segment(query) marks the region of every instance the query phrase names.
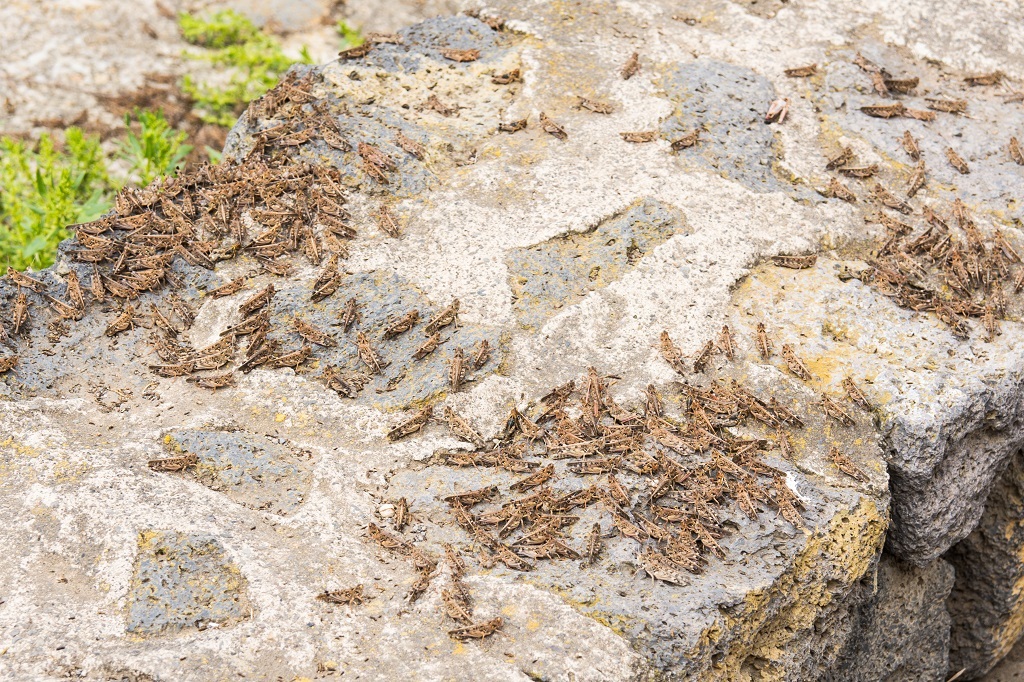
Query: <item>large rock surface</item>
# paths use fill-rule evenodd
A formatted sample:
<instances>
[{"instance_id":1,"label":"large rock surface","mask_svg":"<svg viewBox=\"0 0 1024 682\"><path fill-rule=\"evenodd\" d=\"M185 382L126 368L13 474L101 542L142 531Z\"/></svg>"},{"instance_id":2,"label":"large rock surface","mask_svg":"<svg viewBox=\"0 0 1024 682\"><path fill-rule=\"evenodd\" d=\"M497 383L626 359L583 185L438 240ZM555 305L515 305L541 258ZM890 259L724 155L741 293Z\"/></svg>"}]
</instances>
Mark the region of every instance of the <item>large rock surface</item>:
<instances>
[{"instance_id":1,"label":"large rock surface","mask_svg":"<svg viewBox=\"0 0 1024 682\"><path fill-rule=\"evenodd\" d=\"M1010 282L1021 266L1007 261L999 333L988 341L977 309L963 332L907 301L880 273L903 266L912 281L951 296L933 261L879 261L887 232L877 213L925 230L925 207L947 218L956 241L971 240L949 215L954 198L964 201L990 254L1000 233L1023 253L1016 225L1021 170L1005 149L1024 112L995 86L968 87L964 74L997 68L1013 79L1024 76L1017 23L992 31L1005 7L921 6L895 18L884 4L705 2L687 9L648 0L634 3L499 3L478 15L426 21L363 56L296 71L277 92L250 107L229 138L226 167L192 176L183 187L127 196L120 216L99 237L65 243L57 266L35 276L56 299L69 301L68 280L92 281L89 250L113 248L98 266L109 291L76 321L59 321L44 294L0 280L5 328L20 359L0 385L4 546L17 549L0 557L0 622L9 638L0 671L11 678L289 679L339 674L370 679L941 679L972 655L970 675L986 669L1020 634L1013 536L987 541L1021 512L1012 477L996 484L1021 441L1019 305ZM555 457L557 440L602 432L602 457L616 455L613 434L648 432L624 451L628 459L659 453L661 472L618 467L630 501L544 508L570 517L561 540L580 551L597 523L606 548L593 561L532 559L529 572L487 557L497 542L455 514L445 496L493 485L507 502L522 472L452 463L491 455L443 425L446 408L553 471L552 496L611 484ZM266 320L278 356L303 346L291 326L297 317L334 337L293 368L234 371L234 384L211 392L165 369L247 319L239 307L270 283L276 290ZM644 568L667 545L628 536L672 466L689 473L667 481L686 520L657 525L688 537L695 519L722 537L695 541L703 570ZM442 557L448 542L464 555L475 622L502 617L502 629L481 641L456 642L441 607L453 570L442 563L426 587L415 564ZM184 239L163 280L132 299L131 327L111 328L128 306L112 294L137 272L142 243L170 252L168 232ZM747 408L722 421L697 414L693 396L710 408L736 387L797 413L803 427L768 428ZM874 181L898 192L914 168L898 140L909 129L918 140L929 178L904 217L871 198ZM515 437L506 420L511 405L539 419L547 392L571 379L579 390L544 438ZM688 423L754 442L754 459L722 460L723 440L667 450L665 429ZM858 107L896 101L924 111L928 97L968 98L968 117L939 112L933 121L869 118ZM862 60L921 80L907 97L881 99ZM442 328L439 349L416 360L427 320L459 300L459 324ZM877 177L866 181L825 172L825 162L848 144L858 165L878 164ZM484 342L493 350L458 391L449 378L456 347L471 361ZM374 542L377 527L389 528L401 497L412 509L400 541ZM713 352L702 372L692 366L725 324L735 338L735 353ZM394 443L388 431L428 405L436 419ZM831 177L840 177L860 199L851 205L819 194ZM365 602L332 606L316 596L360 584ZM387 365L371 377L355 343L362 332ZM337 291L317 301L309 294L330 270L339 261ZM385 327L414 308L420 315L412 330L383 339ZM687 357L674 369L658 347L664 329ZM780 268L772 256L821 253L807 269ZM784 122L766 126L763 116L776 97L791 102ZM247 340L231 341L222 373L244 362ZM176 349L154 322L154 307L179 327ZM29 302L29 319L16 334L11 320L20 293ZM823 394L851 416L849 427L822 412ZM654 421L647 386L662 395L667 422ZM971 166L962 176L944 158L952 144ZM866 393L867 409L846 399L847 377ZM588 402L597 375L615 402ZM759 322L775 345L767 359L757 348ZM801 379L782 355L791 346L808 374ZM981 580L959 567L998 560ZM818 64L810 78L786 77L784 68ZM224 297L210 292L237 277L245 288ZM697 481L708 489L709 514L694 503ZM627 80L619 72L636 51L641 70ZM286 250L271 272L255 255ZM674 151L670 144L697 129L699 142ZM502 133L497 125L526 118L525 131ZM380 230L381 214L393 215L398 237ZM343 317L351 299L361 313L349 330ZM366 385L345 398L338 377ZM479 50L478 60L456 61L451 50ZM564 127L564 140L541 129L547 119ZM622 139L629 132L653 133L647 144ZM943 556L961 573L947 605L952 573ZM971 599L995 605L971 617ZM590 427L584 414L594 406L603 422ZM391 159L376 165L362 143ZM204 269L198 249L219 261ZM896 641L900 656L878 656Z\"/></svg>"}]
</instances>

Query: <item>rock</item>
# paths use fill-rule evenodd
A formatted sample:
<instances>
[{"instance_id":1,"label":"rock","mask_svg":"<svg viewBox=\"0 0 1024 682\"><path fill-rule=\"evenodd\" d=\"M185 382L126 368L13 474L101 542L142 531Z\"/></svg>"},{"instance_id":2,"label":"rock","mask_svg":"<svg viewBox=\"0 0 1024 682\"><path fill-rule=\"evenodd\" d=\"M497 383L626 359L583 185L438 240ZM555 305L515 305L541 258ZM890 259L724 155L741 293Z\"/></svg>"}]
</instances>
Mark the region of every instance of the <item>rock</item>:
<instances>
[{"instance_id":1,"label":"rock","mask_svg":"<svg viewBox=\"0 0 1024 682\"><path fill-rule=\"evenodd\" d=\"M923 568L900 562L885 554L880 561L877 570L864 577L862 584L864 602L853 609L848 624L849 634L836 664L821 677L825 680L878 681L945 680L950 648L950 616L946 609L946 599L953 585L954 570L948 563L940 559Z\"/></svg>"},{"instance_id":2,"label":"rock","mask_svg":"<svg viewBox=\"0 0 1024 682\"><path fill-rule=\"evenodd\" d=\"M954 673L965 668L964 679L975 679L987 672L1007 654L1021 635L1024 609L1018 587L1024 573L1020 558L1024 541L1021 530L1020 515L1024 482L1024 459L1018 449L1006 471L988 495L981 521L968 537L949 552L947 558L956 569L956 582L949 600L949 611L953 621L949 669Z\"/></svg>"},{"instance_id":3,"label":"rock","mask_svg":"<svg viewBox=\"0 0 1024 682\"><path fill-rule=\"evenodd\" d=\"M344 61L293 70L277 90L251 105L230 136L222 165L123 196L116 216L90 227L106 238L65 242L61 256L86 287L97 271L108 292L76 322L53 319L48 298L0 279L4 317L24 293L31 317L14 336L20 360L2 379L4 542L20 550L0 559L7 600L3 625L31 621L4 658L12 676L34 678L55 667L54 642L91 671L139 669L150 676L309 677L332 666L353 674L462 679L816 679L843 668L854 679L942 678L951 635L944 603L957 550L987 562L990 548L965 544L1018 438L1020 303L1010 292L998 333L985 340L979 311L961 299L963 319L945 309L949 275L933 261L880 253L898 214L872 200L869 182L850 178L857 204L823 196L826 160L848 142L888 188L901 187L909 170L896 140L911 125L934 173L910 205L942 212L961 195L977 225L960 220L974 256L999 250L997 228L1018 245L1007 203L1014 165L981 145L1020 122L992 91L971 92L981 118L952 119L974 168L966 181L936 161L942 126L867 117L871 81L844 37L859 35L859 50L889 67L921 74L921 89L959 91L945 72L863 35L861 13L786 4L709 3L700 17L676 17L676 6L649 0L591 11L500 3L484 15L429 20ZM207 557L184 609L157 594L152 622L159 628L205 623L207 603L246 605L209 619L224 625L190 633L187 651L174 637L148 636L124 646L145 587L197 553ZM63 601L40 598L51 587L37 578L54 561L66 564L78 591ZM411 522L377 525L398 498L408 501ZM34 274L57 298L67 296L65 280L50 271ZM763 116L777 98L790 99L786 120L768 125ZM818 61L811 79L787 79L781 69ZM137 539L159 531L167 548L155 555ZM638 49L639 72L625 80L620 71ZM982 295L981 273L960 286ZM882 642L901 646L898 655L876 655ZM694 144L671 146L694 130ZM465 570L444 557L458 551Z\"/></svg>"},{"instance_id":4,"label":"rock","mask_svg":"<svg viewBox=\"0 0 1024 682\"><path fill-rule=\"evenodd\" d=\"M136 567L127 599L127 632L139 635L148 635L189 627L202 629L227 624L250 617L245 581L234 564L228 560L218 539L212 536L159 531L145 531L140 534Z\"/></svg>"}]
</instances>

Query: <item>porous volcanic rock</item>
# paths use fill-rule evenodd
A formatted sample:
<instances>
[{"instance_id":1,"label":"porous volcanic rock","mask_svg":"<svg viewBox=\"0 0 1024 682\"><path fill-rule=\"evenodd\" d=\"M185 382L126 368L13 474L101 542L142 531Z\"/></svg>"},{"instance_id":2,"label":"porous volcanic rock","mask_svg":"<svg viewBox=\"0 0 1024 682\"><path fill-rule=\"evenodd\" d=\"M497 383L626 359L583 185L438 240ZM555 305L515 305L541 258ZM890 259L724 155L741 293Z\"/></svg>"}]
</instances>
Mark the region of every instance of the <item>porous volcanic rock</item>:
<instances>
[{"instance_id":1,"label":"porous volcanic rock","mask_svg":"<svg viewBox=\"0 0 1024 682\"><path fill-rule=\"evenodd\" d=\"M890 19L886 7L837 8L825 3L698 3L683 16L673 2L498 3L474 15L428 20L325 65L298 67L247 111L230 135L222 164L121 196L116 211L63 244L54 268L0 280L4 327L19 361L1 377L3 541L0 621L10 640L0 671L10 677L327 677L443 679L942 679L951 635L945 599L957 550L986 562L993 549L969 539L981 518L1012 518L1016 503L990 492L1020 444L1020 304L1011 281L1021 270L1013 180L1021 171L1005 148L1023 113L995 87L965 85L966 69L996 69L1020 77L1019 55L985 33L985 20L959 22L955 41L907 45L918 29ZM905 206L872 187L900 191L914 169L899 139L910 128L927 162L927 181ZM965 31L992 48L984 61L945 56ZM927 97L968 98L969 117L930 110ZM877 119L859 107L892 104L933 114ZM971 588L1005 596L1010 566ZM785 119L769 125L763 117L775 100L789 101ZM845 145L852 149L846 173L824 167ZM858 199L846 204L824 187L839 178ZM952 144L971 167L965 176L944 158ZM873 77L892 82L890 96L873 95ZM880 645L898 643L901 655L879 660ZM817 63L806 79L783 71ZM939 7L933 26L957 11Z\"/></svg>"}]
</instances>

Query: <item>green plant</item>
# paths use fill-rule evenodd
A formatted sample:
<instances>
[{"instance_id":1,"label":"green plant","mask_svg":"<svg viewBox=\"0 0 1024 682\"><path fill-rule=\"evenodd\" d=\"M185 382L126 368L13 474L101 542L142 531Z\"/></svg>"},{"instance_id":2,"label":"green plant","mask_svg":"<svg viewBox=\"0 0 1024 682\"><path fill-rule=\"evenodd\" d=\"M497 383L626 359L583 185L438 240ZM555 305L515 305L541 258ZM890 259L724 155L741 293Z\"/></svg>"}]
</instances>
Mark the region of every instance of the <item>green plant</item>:
<instances>
[{"instance_id":1,"label":"green plant","mask_svg":"<svg viewBox=\"0 0 1024 682\"><path fill-rule=\"evenodd\" d=\"M284 54L279 41L262 31L246 18L232 10L223 10L201 19L187 14L179 15L179 25L186 41L197 46L207 48L206 52L191 56L228 69L224 76L208 82L198 82L190 76L184 77L182 88L194 100L197 113L206 122L228 127L232 125L248 102L260 96L275 85L283 73L296 61ZM307 50L303 49L299 62L308 63L312 61Z\"/></svg>"},{"instance_id":2,"label":"green plant","mask_svg":"<svg viewBox=\"0 0 1024 682\"><path fill-rule=\"evenodd\" d=\"M131 127L132 121L129 115L125 114L125 124L128 136L119 144L119 156L130 164L130 174L137 176L140 185L145 186L158 177L174 174L192 149L191 145L183 144L188 134L172 129L162 113L158 111L137 110L136 115L141 131L137 136Z\"/></svg>"},{"instance_id":3,"label":"green plant","mask_svg":"<svg viewBox=\"0 0 1024 682\"><path fill-rule=\"evenodd\" d=\"M106 170L107 164L97 138L85 136L79 128L68 128L62 150L58 149L49 135L44 134L34 148L8 137L0 138L0 265L10 265L19 269L44 267L52 263L58 243L68 235L66 225L96 219L110 207L113 186Z\"/></svg>"},{"instance_id":4,"label":"green plant","mask_svg":"<svg viewBox=\"0 0 1024 682\"><path fill-rule=\"evenodd\" d=\"M360 46L365 42L360 29L349 26L344 20L339 20L335 28L342 39L341 49L347 49Z\"/></svg>"}]
</instances>

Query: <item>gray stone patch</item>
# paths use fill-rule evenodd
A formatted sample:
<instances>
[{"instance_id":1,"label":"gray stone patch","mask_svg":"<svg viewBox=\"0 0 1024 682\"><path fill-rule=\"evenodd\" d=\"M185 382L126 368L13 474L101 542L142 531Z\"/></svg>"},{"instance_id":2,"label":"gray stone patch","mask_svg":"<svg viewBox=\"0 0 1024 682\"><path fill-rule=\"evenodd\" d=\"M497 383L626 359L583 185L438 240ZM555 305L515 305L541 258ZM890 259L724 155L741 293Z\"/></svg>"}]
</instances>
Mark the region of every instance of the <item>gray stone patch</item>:
<instances>
[{"instance_id":1,"label":"gray stone patch","mask_svg":"<svg viewBox=\"0 0 1024 682\"><path fill-rule=\"evenodd\" d=\"M312 480L312 456L269 438L242 431L194 430L183 429L171 431L163 439L174 455L189 453L197 457L197 465L189 470L202 483L213 489L224 493L234 501L251 508L284 515L295 511L304 501Z\"/></svg>"},{"instance_id":2,"label":"gray stone patch","mask_svg":"<svg viewBox=\"0 0 1024 682\"><path fill-rule=\"evenodd\" d=\"M822 682L875 682L881 680L889 682L945 679L947 675L950 634L950 616L946 608L946 599L953 585L954 568L944 560L937 560L923 568L900 562L887 554L883 554L876 569L861 580L860 590L865 596L864 600L851 614L848 636L837 664L821 678Z\"/></svg>"},{"instance_id":3,"label":"gray stone patch","mask_svg":"<svg viewBox=\"0 0 1024 682\"><path fill-rule=\"evenodd\" d=\"M250 617L250 609L246 595L246 581L235 564L227 556L221 543L212 535L179 533L174 531L149 530L139 534L137 563L128 598L127 631L145 636L192 627L203 628L213 623L225 625Z\"/></svg>"},{"instance_id":4,"label":"gray stone patch","mask_svg":"<svg viewBox=\"0 0 1024 682\"><path fill-rule=\"evenodd\" d=\"M646 254L675 234L688 231L684 218L679 211L653 199L648 199L586 232L565 234L531 246L512 251L507 258L514 311L521 325L527 328L539 328L547 319L584 298L589 292L603 288L618 279Z\"/></svg>"},{"instance_id":5,"label":"gray stone patch","mask_svg":"<svg viewBox=\"0 0 1024 682\"><path fill-rule=\"evenodd\" d=\"M376 46L362 63L382 70L411 72L426 68L425 58L466 69L468 63L461 64L447 60L441 54L441 49L480 49L480 60L487 60L496 56L503 46L511 41L510 35L497 32L480 20L464 16L432 18L399 31L405 41L398 45L386 44Z\"/></svg>"},{"instance_id":6,"label":"gray stone patch","mask_svg":"<svg viewBox=\"0 0 1024 682\"><path fill-rule=\"evenodd\" d=\"M383 360L389 363L382 375L373 375L357 399L384 408L396 408L431 399L448 390L448 363L456 347L461 347L467 360L472 360L474 346L486 339L492 349L491 360L479 370L467 372L467 380L479 380L498 369L502 356L499 328L460 322L458 328L453 324L441 330L442 344L422 360L413 359L413 353L428 339L423 330L427 322L450 302L432 302L418 289L394 273L378 271L351 275L332 296L318 303L309 302L309 285L284 284L274 299L275 312L271 318L276 337L282 339L287 348L297 348L302 341L290 328L291 320L296 315L336 338L337 347L316 348L314 368L336 367L344 374L370 372L359 358L356 343L357 333L362 330ZM419 322L410 330L390 339L382 339L387 324L415 309L419 311ZM345 335L342 319L348 298L355 298L359 304L360 318Z\"/></svg>"},{"instance_id":7,"label":"gray stone patch","mask_svg":"<svg viewBox=\"0 0 1024 682\"><path fill-rule=\"evenodd\" d=\"M776 96L774 86L764 77L747 68L706 59L699 59L693 62L680 65L662 75L659 84L674 107L672 114L662 122L660 130L664 139L672 142L697 129L701 131L699 143L678 153L680 160L686 164L715 171L758 192L795 191L792 185L777 178L772 169L777 159L772 125L764 123L765 113ZM809 198L812 193L802 190L799 195Z\"/></svg>"},{"instance_id":8,"label":"gray stone patch","mask_svg":"<svg viewBox=\"0 0 1024 682\"><path fill-rule=\"evenodd\" d=\"M824 75L825 90L821 103L826 123L824 131L839 129L850 137L863 139L884 161L882 175L868 180L844 179L853 191L865 199L876 180L895 193L902 196L916 164L901 148L900 137L909 130L918 141L927 174L927 183L919 196L939 200L945 205L958 197L974 210L984 212L1009 225L1024 218L1024 206L1017 200L1024 172L1009 156L1008 145L1011 135L1019 138L1024 125L1024 109L992 96L994 88L966 86L958 74L948 74L928 65L906 61L897 50L873 44L859 44L859 52L897 77L920 77L920 85L909 95L884 99L872 90L870 76L853 63L857 51L844 49L832 53ZM901 102L909 109L928 110L926 97L945 99L967 99L967 116L934 111L936 120L928 122L902 117L887 119L868 116L859 109L863 106ZM967 163L972 171L965 176L954 169L945 156L946 148L953 148ZM839 144L826 133L823 146L838 151ZM850 165L866 163L863 159Z\"/></svg>"},{"instance_id":9,"label":"gray stone patch","mask_svg":"<svg viewBox=\"0 0 1024 682\"><path fill-rule=\"evenodd\" d=\"M1017 451L1003 475L994 485L987 499L985 511L978 525L969 536L955 546L946 556L956 569L956 582L948 603L952 624L950 671L955 672L966 667L966 679L973 679L987 672L1008 653L1024 628L1024 603L1020 590L1024 572L1020 557L1024 551L1024 530L1021 526L1021 508L1024 495L1024 453Z\"/></svg>"},{"instance_id":10,"label":"gray stone patch","mask_svg":"<svg viewBox=\"0 0 1024 682\"><path fill-rule=\"evenodd\" d=\"M183 283L180 289L165 286L155 291L144 292L130 302L136 311L134 328L112 338L104 337L104 329L122 312L122 301L107 295L106 300L98 304L86 290L86 314L80 321L64 320L66 334L55 340L48 338L51 333L50 323L58 317L44 296L26 289L30 310L30 323L21 335L21 343L37 352L21 352L19 364L13 371L0 375L0 397L17 398L74 394L107 380L107 368L160 362L147 342L151 330L150 311L154 304L167 316L171 312L166 297L172 292L197 311L201 303L201 291L224 283L212 271L189 265L177 257L168 270ZM65 279L56 273L65 267L77 274L83 289L89 287L93 271L91 265L73 261L67 252L74 247L72 240L66 240L59 246L58 265L30 275L46 284L48 294L62 301L67 301ZM119 376L119 387L131 389L138 396L152 379L148 372ZM19 290L6 278L0 278L0 310L10 311Z\"/></svg>"}]
</instances>

